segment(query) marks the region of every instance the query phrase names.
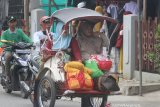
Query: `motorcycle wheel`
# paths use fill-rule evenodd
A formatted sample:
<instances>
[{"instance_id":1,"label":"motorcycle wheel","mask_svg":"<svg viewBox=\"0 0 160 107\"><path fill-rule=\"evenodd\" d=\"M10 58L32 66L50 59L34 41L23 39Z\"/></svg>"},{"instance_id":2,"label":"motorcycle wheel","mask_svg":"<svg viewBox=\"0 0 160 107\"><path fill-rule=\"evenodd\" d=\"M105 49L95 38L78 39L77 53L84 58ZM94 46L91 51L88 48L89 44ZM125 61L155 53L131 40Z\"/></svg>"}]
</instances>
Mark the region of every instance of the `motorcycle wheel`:
<instances>
[{"instance_id":1,"label":"motorcycle wheel","mask_svg":"<svg viewBox=\"0 0 160 107\"><path fill-rule=\"evenodd\" d=\"M0 76L0 82L2 86L5 86L5 67L3 63L1 62L2 73L0 74L1 78Z\"/></svg>"},{"instance_id":2,"label":"motorcycle wheel","mask_svg":"<svg viewBox=\"0 0 160 107\"><path fill-rule=\"evenodd\" d=\"M5 74L5 65L1 62L2 71L3 81L3 85L5 86L3 86L6 93L11 93L12 92L12 88L11 90L8 83L8 85L7 87L4 79L5 77L4 78ZM2 83L2 80L1 81Z\"/></svg>"},{"instance_id":3,"label":"motorcycle wheel","mask_svg":"<svg viewBox=\"0 0 160 107\"><path fill-rule=\"evenodd\" d=\"M27 99L29 95L29 93L26 93L23 89L19 90L21 91L21 97L25 99Z\"/></svg>"},{"instance_id":4,"label":"motorcycle wheel","mask_svg":"<svg viewBox=\"0 0 160 107\"><path fill-rule=\"evenodd\" d=\"M98 97L91 97L87 96L89 97L82 97L81 100L81 107L106 107L107 101L108 96Z\"/></svg>"},{"instance_id":5,"label":"motorcycle wheel","mask_svg":"<svg viewBox=\"0 0 160 107\"><path fill-rule=\"evenodd\" d=\"M4 76L5 74L5 67L3 63L1 61L2 73Z\"/></svg>"},{"instance_id":6,"label":"motorcycle wheel","mask_svg":"<svg viewBox=\"0 0 160 107\"><path fill-rule=\"evenodd\" d=\"M7 93L11 93L12 91L12 89L11 89L6 86L5 87L5 92Z\"/></svg>"},{"instance_id":7,"label":"motorcycle wheel","mask_svg":"<svg viewBox=\"0 0 160 107\"><path fill-rule=\"evenodd\" d=\"M56 92L55 83L50 77L46 76L47 77L43 77L39 82L36 82L36 86L35 84L36 90L34 92L35 94L34 101L35 99L34 103L34 107L54 107L56 99Z\"/></svg>"}]
</instances>

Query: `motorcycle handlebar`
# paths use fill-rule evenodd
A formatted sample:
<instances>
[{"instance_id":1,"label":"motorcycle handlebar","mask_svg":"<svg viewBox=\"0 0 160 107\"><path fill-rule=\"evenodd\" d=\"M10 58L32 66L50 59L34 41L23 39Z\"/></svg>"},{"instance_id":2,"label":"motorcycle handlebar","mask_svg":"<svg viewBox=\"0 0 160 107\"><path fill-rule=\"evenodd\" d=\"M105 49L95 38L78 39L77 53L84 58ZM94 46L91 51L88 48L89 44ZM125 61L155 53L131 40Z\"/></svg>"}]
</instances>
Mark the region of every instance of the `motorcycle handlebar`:
<instances>
[{"instance_id":1,"label":"motorcycle handlebar","mask_svg":"<svg viewBox=\"0 0 160 107\"><path fill-rule=\"evenodd\" d=\"M11 41L4 40L0 40L0 42L10 45L8 46L1 46L4 48L12 47L24 49L22 48L29 48L34 47L33 43L29 43L21 42L16 43Z\"/></svg>"}]
</instances>

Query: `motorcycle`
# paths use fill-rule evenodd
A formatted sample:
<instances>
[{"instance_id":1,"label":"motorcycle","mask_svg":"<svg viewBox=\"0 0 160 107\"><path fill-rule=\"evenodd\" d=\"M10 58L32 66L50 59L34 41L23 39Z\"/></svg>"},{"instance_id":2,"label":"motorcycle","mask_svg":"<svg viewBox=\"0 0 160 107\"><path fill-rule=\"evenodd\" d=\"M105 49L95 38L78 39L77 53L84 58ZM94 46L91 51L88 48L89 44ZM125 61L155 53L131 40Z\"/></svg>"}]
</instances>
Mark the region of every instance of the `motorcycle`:
<instances>
[{"instance_id":1,"label":"motorcycle","mask_svg":"<svg viewBox=\"0 0 160 107\"><path fill-rule=\"evenodd\" d=\"M30 43L26 43L22 42L17 43L13 43L9 41L3 41L1 39L1 42L10 44L11 45L4 48L10 47L12 51L12 58L10 62L10 81L7 80L7 77L5 73L5 59L4 54L5 56L5 50L3 53L1 59L2 72L1 77L1 84L3 87L6 93L11 93L13 91L21 91L21 96L24 98L29 98L27 97L31 94L33 85L34 85L34 80L35 76L38 72L39 65L36 63L35 58L37 58L38 57L33 57L32 53L32 49L30 49L34 46Z\"/></svg>"}]
</instances>

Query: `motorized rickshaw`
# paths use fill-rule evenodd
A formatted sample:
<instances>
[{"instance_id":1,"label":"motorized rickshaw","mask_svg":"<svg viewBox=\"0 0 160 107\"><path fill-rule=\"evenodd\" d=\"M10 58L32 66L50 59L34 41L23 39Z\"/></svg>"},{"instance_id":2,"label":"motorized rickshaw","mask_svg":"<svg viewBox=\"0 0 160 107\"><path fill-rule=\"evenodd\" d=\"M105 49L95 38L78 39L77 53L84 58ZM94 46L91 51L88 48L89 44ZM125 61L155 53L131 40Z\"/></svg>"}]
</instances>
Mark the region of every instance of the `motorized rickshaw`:
<instances>
[{"instance_id":1,"label":"motorized rickshaw","mask_svg":"<svg viewBox=\"0 0 160 107\"><path fill-rule=\"evenodd\" d=\"M60 99L61 97L65 96L73 98L76 97L80 97L81 99L81 107L106 107L107 100L108 96L110 93L110 91L103 91L103 92L95 90L83 91L85 90L79 91L68 90L65 86L66 83L65 74L63 67L59 66L59 64L64 63L65 65L66 60L62 51L60 50L55 54L50 56L45 62L43 70L42 69L37 77L35 84L34 97L34 102L33 100L34 106L35 107L54 107L56 99ZM69 33L73 35L76 33L73 33L72 22L75 21L89 21L93 23L102 22L105 20L111 22L115 23L117 22L113 19L109 17L103 16L100 14L92 10L83 8L68 8L60 10L59 10L52 14L51 18L53 22L53 26L57 21L60 21L64 23L66 26L68 23L69 27ZM45 50L52 52L52 51L48 49Z\"/></svg>"}]
</instances>

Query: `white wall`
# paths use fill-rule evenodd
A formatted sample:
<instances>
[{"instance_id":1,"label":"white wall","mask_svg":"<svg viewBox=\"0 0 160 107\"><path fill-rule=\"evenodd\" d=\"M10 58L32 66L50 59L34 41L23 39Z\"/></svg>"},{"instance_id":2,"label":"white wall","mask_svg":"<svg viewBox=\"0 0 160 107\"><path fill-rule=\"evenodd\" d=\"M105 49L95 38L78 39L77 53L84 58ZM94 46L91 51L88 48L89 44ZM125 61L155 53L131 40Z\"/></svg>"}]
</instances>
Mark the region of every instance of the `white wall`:
<instances>
[{"instance_id":1,"label":"white wall","mask_svg":"<svg viewBox=\"0 0 160 107\"><path fill-rule=\"evenodd\" d=\"M29 10L32 11L34 9L40 8L40 0L30 0Z\"/></svg>"},{"instance_id":2,"label":"white wall","mask_svg":"<svg viewBox=\"0 0 160 107\"><path fill-rule=\"evenodd\" d=\"M131 79L133 79L134 75L135 67L135 40L136 36L135 32L135 28L138 28L134 26L137 24L135 23L137 19L137 16L135 15L124 15L123 30L124 28L123 33L123 74L124 78Z\"/></svg>"},{"instance_id":3,"label":"white wall","mask_svg":"<svg viewBox=\"0 0 160 107\"><path fill-rule=\"evenodd\" d=\"M41 29L39 21L41 17L45 15L45 10L41 9L35 9L31 11L31 20L30 18L31 22L30 20L31 24L31 30L30 28L31 32L30 30L31 37L33 40L33 35L35 32L40 30Z\"/></svg>"},{"instance_id":4,"label":"white wall","mask_svg":"<svg viewBox=\"0 0 160 107\"><path fill-rule=\"evenodd\" d=\"M8 17L8 12L9 4L9 0L1 0L0 3L0 20L2 20L6 18L7 15Z\"/></svg>"}]
</instances>

